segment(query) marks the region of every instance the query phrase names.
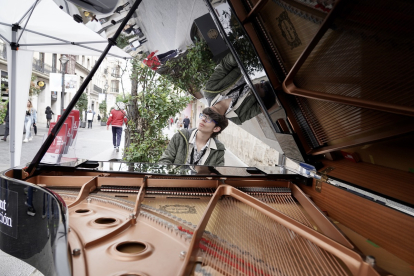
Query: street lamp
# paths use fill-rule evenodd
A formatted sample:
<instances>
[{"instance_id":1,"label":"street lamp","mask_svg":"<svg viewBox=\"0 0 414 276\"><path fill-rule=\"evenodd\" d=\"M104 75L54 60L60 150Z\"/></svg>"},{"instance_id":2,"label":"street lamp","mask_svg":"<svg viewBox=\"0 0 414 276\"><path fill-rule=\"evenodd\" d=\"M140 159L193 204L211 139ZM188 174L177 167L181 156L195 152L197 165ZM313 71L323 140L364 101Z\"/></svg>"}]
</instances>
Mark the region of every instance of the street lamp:
<instances>
[{"instance_id":1,"label":"street lamp","mask_svg":"<svg viewBox=\"0 0 414 276\"><path fill-rule=\"evenodd\" d=\"M107 100L108 87L109 88L108 82L106 82L104 87L105 89L105 103Z\"/></svg>"},{"instance_id":2,"label":"street lamp","mask_svg":"<svg viewBox=\"0 0 414 276\"><path fill-rule=\"evenodd\" d=\"M61 101L61 114L63 114L64 106L64 101L65 83L65 77L66 65L69 60L69 59L66 55L62 55L60 59L59 59L61 63L62 67L62 84Z\"/></svg>"}]
</instances>

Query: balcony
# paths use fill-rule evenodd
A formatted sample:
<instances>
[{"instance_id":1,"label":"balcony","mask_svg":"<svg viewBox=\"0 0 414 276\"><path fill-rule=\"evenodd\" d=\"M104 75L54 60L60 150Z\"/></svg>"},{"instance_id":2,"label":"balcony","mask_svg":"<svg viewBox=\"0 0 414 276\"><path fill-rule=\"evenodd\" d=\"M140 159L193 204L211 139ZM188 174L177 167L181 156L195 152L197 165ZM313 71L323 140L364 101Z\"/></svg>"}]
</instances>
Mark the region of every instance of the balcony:
<instances>
[{"instance_id":1,"label":"balcony","mask_svg":"<svg viewBox=\"0 0 414 276\"><path fill-rule=\"evenodd\" d=\"M115 72L111 73L111 76L115 78L121 78L121 75L118 73L113 73Z\"/></svg>"},{"instance_id":2,"label":"balcony","mask_svg":"<svg viewBox=\"0 0 414 276\"><path fill-rule=\"evenodd\" d=\"M112 89L111 87L111 92L114 93L119 93L119 88L113 87Z\"/></svg>"},{"instance_id":3,"label":"balcony","mask_svg":"<svg viewBox=\"0 0 414 276\"><path fill-rule=\"evenodd\" d=\"M100 93L104 93L103 92L102 88L98 87L97 85L93 85L93 91Z\"/></svg>"},{"instance_id":4,"label":"balcony","mask_svg":"<svg viewBox=\"0 0 414 276\"><path fill-rule=\"evenodd\" d=\"M33 70L38 72L46 74L55 73L61 73L57 68L53 68L53 67L35 58L33 58L32 67Z\"/></svg>"}]
</instances>

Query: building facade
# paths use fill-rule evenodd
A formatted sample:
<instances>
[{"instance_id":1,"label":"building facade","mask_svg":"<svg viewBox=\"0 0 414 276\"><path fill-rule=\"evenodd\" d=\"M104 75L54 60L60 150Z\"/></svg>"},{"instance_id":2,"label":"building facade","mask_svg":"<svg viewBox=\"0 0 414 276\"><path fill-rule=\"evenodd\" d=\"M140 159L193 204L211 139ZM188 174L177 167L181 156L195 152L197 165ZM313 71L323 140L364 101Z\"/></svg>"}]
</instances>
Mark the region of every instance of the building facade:
<instances>
[{"instance_id":1,"label":"building facade","mask_svg":"<svg viewBox=\"0 0 414 276\"><path fill-rule=\"evenodd\" d=\"M37 85L38 81L44 83L38 92L28 96L38 113L38 123L42 123L46 124L46 116L43 114L47 106L50 106L55 115L52 121L57 121L57 116L61 114L61 102L62 96L61 90L57 91L51 90L50 81L50 73L62 73L62 66L60 60L62 54L34 52L32 67L32 85ZM116 98L120 91L120 86L121 66L125 66L126 61L117 59L112 57L106 57L102 63L91 81L84 91L88 97L88 108L95 112L95 114L99 114L99 104L106 99L107 103L107 114L111 108L115 106ZM99 58L98 56L80 56L66 55L69 59L66 65L65 74L77 75L77 82L76 91L85 80L87 76ZM8 76L6 44L0 40L0 65L1 101L8 101ZM64 92L63 104L64 109L72 99L76 92ZM93 119L96 120L97 116Z\"/></svg>"}]
</instances>

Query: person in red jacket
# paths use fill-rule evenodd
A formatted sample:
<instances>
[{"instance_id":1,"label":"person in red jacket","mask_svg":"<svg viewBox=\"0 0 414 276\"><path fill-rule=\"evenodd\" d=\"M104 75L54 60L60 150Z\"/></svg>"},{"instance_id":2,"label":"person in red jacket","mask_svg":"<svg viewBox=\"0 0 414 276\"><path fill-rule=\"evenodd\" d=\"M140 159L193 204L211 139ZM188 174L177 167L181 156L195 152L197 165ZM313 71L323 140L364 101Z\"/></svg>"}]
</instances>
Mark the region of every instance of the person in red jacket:
<instances>
[{"instance_id":1,"label":"person in red jacket","mask_svg":"<svg viewBox=\"0 0 414 276\"><path fill-rule=\"evenodd\" d=\"M157 50L153 52L144 59L143 62L145 64L153 70L157 70L161 64L157 56L155 54L159 51Z\"/></svg>"},{"instance_id":2,"label":"person in red jacket","mask_svg":"<svg viewBox=\"0 0 414 276\"><path fill-rule=\"evenodd\" d=\"M127 124L127 118L124 111L120 110L112 109L108 120L107 123L107 130L109 129L109 125L113 124L112 125L113 143L115 150L119 152L119 147L121 139L122 133L122 129L123 123Z\"/></svg>"}]
</instances>

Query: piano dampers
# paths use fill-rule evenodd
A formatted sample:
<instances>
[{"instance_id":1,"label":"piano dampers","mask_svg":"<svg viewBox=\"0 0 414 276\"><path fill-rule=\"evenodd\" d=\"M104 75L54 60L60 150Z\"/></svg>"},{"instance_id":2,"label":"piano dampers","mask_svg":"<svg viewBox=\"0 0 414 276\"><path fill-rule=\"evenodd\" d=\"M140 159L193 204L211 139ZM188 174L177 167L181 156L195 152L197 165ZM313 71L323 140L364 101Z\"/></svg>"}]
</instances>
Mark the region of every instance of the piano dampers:
<instances>
[{"instance_id":1,"label":"piano dampers","mask_svg":"<svg viewBox=\"0 0 414 276\"><path fill-rule=\"evenodd\" d=\"M331 254L323 250L308 240L302 237L249 206L231 197L223 197L217 204L208 223L199 247L202 252L202 270L211 274L206 275L314 275L350 275L350 272L341 261Z\"/></svg>"}]
</instances>

